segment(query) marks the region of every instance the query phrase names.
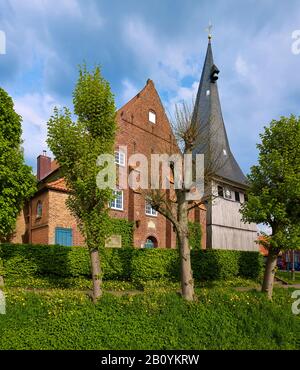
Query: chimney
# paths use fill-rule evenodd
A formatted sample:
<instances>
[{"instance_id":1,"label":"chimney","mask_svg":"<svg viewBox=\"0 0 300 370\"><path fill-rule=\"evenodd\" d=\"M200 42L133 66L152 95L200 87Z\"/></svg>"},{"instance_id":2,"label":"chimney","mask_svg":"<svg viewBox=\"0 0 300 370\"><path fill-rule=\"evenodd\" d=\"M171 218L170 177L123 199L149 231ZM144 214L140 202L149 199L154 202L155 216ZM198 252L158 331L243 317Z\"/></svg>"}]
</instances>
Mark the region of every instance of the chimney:
<instances>
[{"instance_id":1,"label":"chimney","mask_svg":"<svg viewBox=\"0 0 300 370\"><path fill-rule=\"evenodd\" d=\"M45 150L43 150L43 154L38 156L37 159L37 177L38 181L39 181L46 177L51 171L51 158L47 156L47 154Z\"/></svg>"}]
</instances>

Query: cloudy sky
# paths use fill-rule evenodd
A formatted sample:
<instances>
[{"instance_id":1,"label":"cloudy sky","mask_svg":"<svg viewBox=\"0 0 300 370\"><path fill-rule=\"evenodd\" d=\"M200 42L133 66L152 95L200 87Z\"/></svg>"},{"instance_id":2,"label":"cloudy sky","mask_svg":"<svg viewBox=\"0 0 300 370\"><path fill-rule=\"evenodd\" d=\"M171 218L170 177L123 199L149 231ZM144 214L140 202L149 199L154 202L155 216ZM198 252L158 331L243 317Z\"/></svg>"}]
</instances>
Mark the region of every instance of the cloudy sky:
<instances>
[{"instance_id":1,"label":"cloudy sky","mask_svg":"<svg viewBox=\"0 0 300 370\"><path fill-rule=\"evenodd\" d=\"M213 49L215 62L220 70L219 87L225 122L232 149L243 170L247 173L257 158L256 144L264 126L281 115L300 114L300 56L292 53L292 31L300 29L300 2L296 0L277 1L273 0L222 0L218 1L180 0L0 0L0 29L6 33L6 55L0 55L0 85L14 98L17 112L23 116L23 132L26 161L35 168L35 159L46 147L46 123L55 105L71 107L71 95L77 76L77 66L85 61L90 67L101 64L103 76L111 83L118 108L138 92L149 78L153 79L166 109L170 110L177 101L192 99L197 89L207 46L207 35L204 30L211 19L213 26Z\"/></svg>"}]
</instances>

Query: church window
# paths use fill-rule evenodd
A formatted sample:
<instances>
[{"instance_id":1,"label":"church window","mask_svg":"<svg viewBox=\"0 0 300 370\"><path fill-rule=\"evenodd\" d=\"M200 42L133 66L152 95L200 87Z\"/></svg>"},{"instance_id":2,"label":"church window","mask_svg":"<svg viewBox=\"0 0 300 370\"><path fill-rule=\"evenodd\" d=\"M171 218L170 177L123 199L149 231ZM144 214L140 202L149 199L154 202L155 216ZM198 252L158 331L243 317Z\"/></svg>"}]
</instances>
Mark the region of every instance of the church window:
<instances>
[{"instance_id":1,"label":"church window","mask_svg":"<svg viewBox=\"0 0 300 370\"><path fill-rule=\"evenodd\" d=\"M156 114L155 112L150 110L149 113L149 122L153 123L154 125L156 122Z\"/></svg>"},{"instance_id":2,"label":"church window","mask_svg":"<svg viewBox=\"0 0 300 370\"><path fill-rule=\"evenodd\" d=\"M235 191L235 201L240 202L240 193L237 191Z\"/></svg>"},{"instance_id":3,"label":"church window","mask_svg":"<svg viewBox=\"0 0 300 370\"><path fill-rule=\"evenodd\" d=\"M42 207L43 209L42 204L42 202L40 201L37 202L36 213L36 218L41 218L42 216Z\"/></svg>"}]
</instances>

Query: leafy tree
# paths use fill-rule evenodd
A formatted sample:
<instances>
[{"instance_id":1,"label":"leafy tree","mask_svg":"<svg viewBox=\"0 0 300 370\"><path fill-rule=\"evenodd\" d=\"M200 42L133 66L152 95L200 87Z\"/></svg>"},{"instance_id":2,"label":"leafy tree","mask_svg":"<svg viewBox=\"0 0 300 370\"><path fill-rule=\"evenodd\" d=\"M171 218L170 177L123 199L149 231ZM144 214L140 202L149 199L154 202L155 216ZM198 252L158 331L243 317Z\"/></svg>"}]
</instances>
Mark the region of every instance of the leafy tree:
<instances>
[{"instance_id":1,"label":"leafy tree","mask_svg":"<svg viewBox=\"0 0 300 370\"><path fill-rule=\"evenodd\" d=\"M107 210L109 202L112 198L112 191L108 189L99 189L96 184L96 176L100 169L96 162L99 155L113 152L116 127L115 119L116 111L114 100L109 84L101 75L99 66L90 73L84 65L79 71L79 78L73 93L74 112L77 116L76 122L72 121L71 112L66 108L59 110L55 107L54 114L48 122L48 144L58 161L70 192L67 204L71 212L77 219L84 235L90 252L93 283L93 298L95 302L102 294L101 285L102 281L100 260L98 248L104 244L105 238L109 235L110 229L109 217Z\"/></svg>"},{"instance_id":2,"label":"leafy tree","mask_svg":"<svg viewBox=\"0 0 300 370\"><path fill-rule=\"evenodd\" d=\"M22 118L15 112L12 98L0 87L0 242L7 241L12 237L15 227L17 217L23 207L25 201L34 194L36 187L36 180L32 172L31 168L24 163L24 158L21 146L22 142L21 136L22 132L21 124Z\"/></svg>"},{"instance_id":3,"label":"leafy tree","mask_svg":"<svg viewBox=\"0 0 300 370\"><path fill-rule=\"evenodd\" d=\"M292 115L288 118L282 117L279 121L274 120L271 122L270 127L266 127L264 133L260 135L262 142L257 145L259 152L259 158L258 165L253 166L248 177L250 185L248 193L248 201L243 205L242 212L244 220L250 222L263 223L270 226L272 230L271 236L265 238L264 246L269 250L262 288L262 291L267 292L270 299L272 298L273 284L278 255L282 251L296 249L300 249L300 119Z\"/></svg>"}]
</instances>

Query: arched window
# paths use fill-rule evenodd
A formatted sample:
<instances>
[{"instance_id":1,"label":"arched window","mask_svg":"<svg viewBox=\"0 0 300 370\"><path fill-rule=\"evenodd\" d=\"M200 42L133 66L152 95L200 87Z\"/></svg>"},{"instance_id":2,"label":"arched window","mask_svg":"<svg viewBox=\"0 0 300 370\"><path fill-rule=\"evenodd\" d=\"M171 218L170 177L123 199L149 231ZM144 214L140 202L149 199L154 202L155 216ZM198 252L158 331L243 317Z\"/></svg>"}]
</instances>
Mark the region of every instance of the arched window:
<instances>
[{"instance_id":1,"label":"arched window","mask_svg":"<svg viewBox=\"0 0 300 370\"><path fill-rule=\"evenodd\" d=\"M42 207L43 209L42 204L42 202L39 200L37 203L36 212L36 216L37 218L41 218L42 216Z\"/></svg>"},{"instance_id":2,"label":"arched window","mask_svg":"<svg viewBox=\"0 0 300 370\"><path fill-rule=\"evenodd\" d=\"M155 237L151 236L149 236L146 240L145 245L144 243L144 248L150 249L157 248L158 244L157 246L157 239Z\"/></svg>"}]
</instances>

